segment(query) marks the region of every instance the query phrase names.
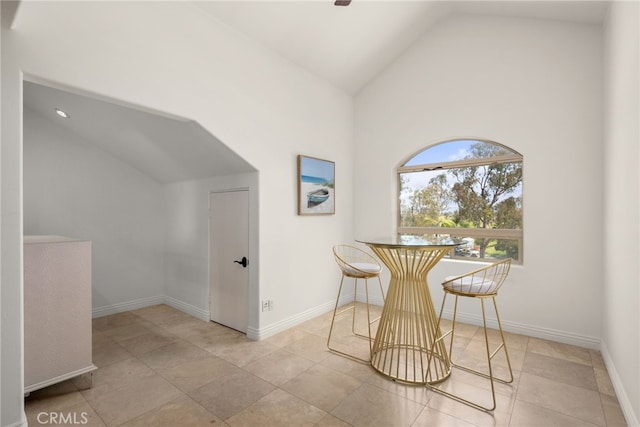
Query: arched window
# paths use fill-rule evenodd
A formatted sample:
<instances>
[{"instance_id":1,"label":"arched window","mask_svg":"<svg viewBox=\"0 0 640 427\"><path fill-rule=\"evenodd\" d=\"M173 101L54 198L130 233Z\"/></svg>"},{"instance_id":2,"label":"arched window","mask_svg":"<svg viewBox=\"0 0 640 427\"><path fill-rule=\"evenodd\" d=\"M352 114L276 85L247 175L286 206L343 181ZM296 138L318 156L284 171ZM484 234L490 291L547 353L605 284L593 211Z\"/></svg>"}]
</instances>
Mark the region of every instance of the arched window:
<instances>
[{"instance_id":1,"label":"arched window","mask_svg":"<svg viewBox=\"0 0 640 427\"><path fill-rule=\"evenodd\" d=\"M463 239L466 243L458 247L449 255L452 259L498 259L510 257L520 264L523 260L522 205L522 178L523 156L504 145L489 141L465 139L444 142L429 147L414 156L398 168L399 200L398 234L419 235L448 235Z\"/></svg>"}]
</instances>

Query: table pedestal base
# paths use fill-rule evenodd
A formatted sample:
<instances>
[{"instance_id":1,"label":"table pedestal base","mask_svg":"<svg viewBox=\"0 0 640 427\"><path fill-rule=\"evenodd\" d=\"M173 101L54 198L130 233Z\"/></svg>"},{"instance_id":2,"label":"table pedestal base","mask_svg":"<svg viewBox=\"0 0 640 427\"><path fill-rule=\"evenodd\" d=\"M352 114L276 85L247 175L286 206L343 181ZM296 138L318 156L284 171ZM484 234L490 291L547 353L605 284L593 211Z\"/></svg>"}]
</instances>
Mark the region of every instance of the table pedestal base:
<instances>
[{"instance_id":1,"label":"table pedestal base","mask_svg":"<svg viewBox=\"0 0 640 427\"><path fill-rule=\"evenodd\" d=\"M428 272L447 252L450 248L435 247L414 249L381 247L370 245L371 249L375 252L390 270L392 276L372 350L371 366L380 373L398 381L415 384L434 384L442 381L450 375L451 366L445 346L442 340L437 341L433 351L433 357L429 371L427 371L428 361L432 342L441 336L441 332L436 330L437 319L426 278Z\"/></svg>"}]
</instances>

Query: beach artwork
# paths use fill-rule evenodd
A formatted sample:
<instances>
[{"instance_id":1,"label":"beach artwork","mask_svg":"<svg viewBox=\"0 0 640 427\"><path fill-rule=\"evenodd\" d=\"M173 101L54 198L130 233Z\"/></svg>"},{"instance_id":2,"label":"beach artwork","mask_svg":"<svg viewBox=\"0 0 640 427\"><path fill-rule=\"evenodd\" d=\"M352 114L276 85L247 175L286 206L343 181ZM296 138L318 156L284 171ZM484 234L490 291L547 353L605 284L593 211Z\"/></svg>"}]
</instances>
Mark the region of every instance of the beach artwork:
<instances>
[{"instance_id":1,"label":"beach artwork","mask_svg":"<svg viewBox=\"0 0 640 427\"><path fill-rule=\"evenodd\" d=\"M335 213L335 163L330 161L299 155L298 158L298 215L326 215Z\"/></svg>"}]
</instances>

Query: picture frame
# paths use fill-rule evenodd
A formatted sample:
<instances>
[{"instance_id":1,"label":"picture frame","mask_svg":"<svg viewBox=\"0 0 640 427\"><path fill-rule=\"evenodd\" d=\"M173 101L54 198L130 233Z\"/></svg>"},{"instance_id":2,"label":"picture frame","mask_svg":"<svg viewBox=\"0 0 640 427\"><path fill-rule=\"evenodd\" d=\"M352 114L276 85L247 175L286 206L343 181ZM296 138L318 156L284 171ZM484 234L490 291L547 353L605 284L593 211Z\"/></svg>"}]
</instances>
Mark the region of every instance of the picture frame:
<instances>
[{"instance_id":1,"label":"picture frame","mask_svg":"<svg viewBox=\"0 0 640 427\"><path fill-rule=\"evenodd\" d=\"M298 155L297 160L298 207L298 215L331 215L335 214L335 163L331 161L302 155Z\"/></svg>"}]
</instances>

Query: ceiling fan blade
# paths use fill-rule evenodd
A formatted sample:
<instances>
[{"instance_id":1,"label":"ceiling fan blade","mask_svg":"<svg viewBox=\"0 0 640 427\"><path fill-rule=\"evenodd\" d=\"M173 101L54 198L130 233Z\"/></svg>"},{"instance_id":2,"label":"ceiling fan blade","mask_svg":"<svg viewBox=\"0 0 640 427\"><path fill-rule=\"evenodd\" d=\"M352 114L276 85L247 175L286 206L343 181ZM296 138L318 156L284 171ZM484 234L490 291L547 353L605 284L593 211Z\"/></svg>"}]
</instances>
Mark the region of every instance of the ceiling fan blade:
<instances>
[{"instance_id":1,"label":"ceiling fan blade","mask_svg":"<svg viewBox=\"0 0 640 427\"><path fill-rule=\"evenodd\" d=\"M348 6L351 2L351 0L335 0L334 5L339 6Z\"/></svg>"}]
</instances>

